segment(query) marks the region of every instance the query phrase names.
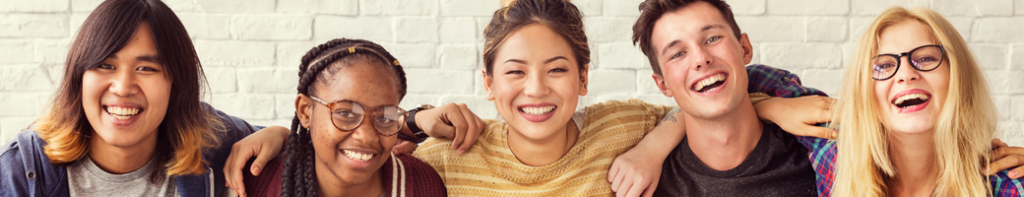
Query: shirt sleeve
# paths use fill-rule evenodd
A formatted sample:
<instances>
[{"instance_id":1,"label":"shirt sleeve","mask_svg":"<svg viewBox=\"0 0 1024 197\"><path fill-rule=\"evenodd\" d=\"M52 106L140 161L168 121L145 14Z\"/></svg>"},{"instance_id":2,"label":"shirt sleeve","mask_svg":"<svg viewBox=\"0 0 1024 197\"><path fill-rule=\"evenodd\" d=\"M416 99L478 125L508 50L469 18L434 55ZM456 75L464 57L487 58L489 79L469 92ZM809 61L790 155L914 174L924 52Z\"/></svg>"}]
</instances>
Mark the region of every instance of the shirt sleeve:
<instances>
[{"instance_id":1,"label":"shirt sleeve","mask_svg":"<svg viewBox=\"0 0 1024 197\"><path fill-rule=\"evenodd\" d=\"M1021 196L1021 193L1024 193L1024 186L1022 186L1022 179L1015 179L1009 178L1007 172L1009 172L1005 170L997 173L989 177L990 181L992 185L992 196L999 197L1017 197Z\"/></svg>"},{"instance_id":2,"label":"shirt sleeve","mask_svg":"<svg viewBox=\"0 0 1024 197\"><path fill-rule=\"evenodd\" d=\"M746 67L749 79L748 90L752 95L756 93L763 93L771 97L779 97L790 98L811 95L829 96L822 91L809 87L803 86L797 75L783 69L774 68L769 66L756 64ZM808 149L808 158L817 174L816 178L818 193L822 196L830 196L831 186L833 181L835 156L837 152L835 141L814 137L796 136L797 140Z\"/></svg>"}]
</instances>

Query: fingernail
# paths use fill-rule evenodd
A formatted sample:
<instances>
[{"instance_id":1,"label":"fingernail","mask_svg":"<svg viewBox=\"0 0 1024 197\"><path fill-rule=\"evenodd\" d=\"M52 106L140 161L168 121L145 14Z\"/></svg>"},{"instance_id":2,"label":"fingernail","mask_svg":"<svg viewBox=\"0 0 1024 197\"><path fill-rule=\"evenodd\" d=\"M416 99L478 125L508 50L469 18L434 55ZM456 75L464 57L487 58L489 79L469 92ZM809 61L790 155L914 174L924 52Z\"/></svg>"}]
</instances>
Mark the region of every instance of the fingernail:
<instances>
[{"instance_id":1,"label":"fingernail","mask_svg":"<svg viewBox=\"0 0 1024 197\"><path fill-rule=\"evenodd\" d=\"M983 173L987 175L991 175L990 169L987 167L985 167L983 171Z\"/></svg>"},{"instance_id":2,"label":"fingernail","mask_svg":"<svg viewBox=\"0 0 1024 197\"><path fill-rule=\"evenodd\" d=\"M258 167L253 167L253 174L254 176L258 176L259 174L261 169Z\"/></svg>"},{"instance_id":3,"label":"fingernail","mask_svg":"<svg viewBox=\"0 0 1024 197\"><path fill-rule=\"evenodd\" d=\"M1008 174L1008 175L1010 178L1014 178L1014 179L1018 178L1018 174L1019 174L1017 170L1011 170Z\"/></svg>"},{"instance_id":4,"label":"fingernail","mask_svg":"<svg viewBox=\"0 0 1024 197\"><path fill-rule=\"evenodd\" d=\"M458 155L462 155L465 151L466 150L458 150L457 153Z\"/></svg>"}]
</instances>

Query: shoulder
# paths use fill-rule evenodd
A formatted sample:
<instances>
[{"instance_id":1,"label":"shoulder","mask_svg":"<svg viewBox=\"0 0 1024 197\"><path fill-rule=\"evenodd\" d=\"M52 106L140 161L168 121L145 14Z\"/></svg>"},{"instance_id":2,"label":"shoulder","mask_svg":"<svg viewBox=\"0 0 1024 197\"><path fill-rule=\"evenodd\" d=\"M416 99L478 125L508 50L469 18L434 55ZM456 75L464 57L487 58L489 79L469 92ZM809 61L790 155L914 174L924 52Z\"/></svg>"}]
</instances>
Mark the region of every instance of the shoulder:
<instances>
[{"instance_id":1,"label":"shoulder","mask_svg":"<svg viewBox=\"0 0 1024 197\"><path fill-rule=\"evenodd\" d=\"M283 151L278 157L271 160L266 164L260 175L254 175L248 170L243 170L243 180L246 193L250 196L254 196L258 197L263 196L280 196L282 175L284 155ZM248 163L243 169L250 169L252 163Z\"/></svg>"},{"instance_id":2,"label":"shoulder","mask_svg":"<svg viewBox=\"0 0 1024 197\"><path fill-rule=\"evenodd\" d=\"M586 118L585 122L615 120L613 119L632 121L652 121L656 122L659 118L672 109L672 106L668 106L648 103L637 99L630 99L625 101L613 100L608 101L591 105L585 108Z\"/></svg>"},{"instance_id":3,"label":"shoulder","mask_svg":"<svg viewBox=\"0 0 1024 197\"><path fill-rule=\"evenodd\" d=\"M402 192L408 194L414 194L417 196L447 196L447 190L442 179L434 169L429 165L412 156L402 153L398 154L391 154L399 161L396 163L389 162L390 165L386 165L380 170L390 170L396 166L401 168L401 170L395 170L400 174L393 174L388 171L384 172L386 179L391 180L391 184L384 187L391 192ZM392 187L392 185L401 187L397 189Z\"/></svg>"},{"instance_id":4,"label":"shoulder","mask_svg":"<svg viewBox=\"0 0 1024 197\"><path fill-rule=\"evenodd\" d=\"M992 187L993 196L1000 197L1014 197L1021 196L1022 193L1024 193L1024 184L1021 183L1024 182L1024 179L1020 178L1015 179L1009 178L1007 169L989 177Z\"/></svg>"},{"instance_id":5,"label":"shoulder","mask_svg":"<svg viewBox=\"0 0 1024 197\"><path fill-rule=\"evenodd\" d=\"M0 196L25 196L35 192L43 191L46 192L53 192L62 181L66 181L62 168L51 163L43 148L47 143L39 137L36 131L30 129L26 129L19 133L15 139L5 144L2 153L0 153ZM49 189L39 189L40 185Z\"/></svg>"}]
</instances>

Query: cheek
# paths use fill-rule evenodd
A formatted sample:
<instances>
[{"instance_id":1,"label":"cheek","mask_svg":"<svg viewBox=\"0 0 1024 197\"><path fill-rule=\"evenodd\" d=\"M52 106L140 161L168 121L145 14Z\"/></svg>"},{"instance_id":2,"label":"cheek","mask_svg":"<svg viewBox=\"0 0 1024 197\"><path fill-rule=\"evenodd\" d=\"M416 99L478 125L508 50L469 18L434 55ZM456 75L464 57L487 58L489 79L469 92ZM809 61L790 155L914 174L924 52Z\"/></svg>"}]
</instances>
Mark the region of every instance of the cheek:
<instances>
[{"instance_id":1,"label":"cheek","mask_svg":"<svg viewBox=\"0 0 1024 197\"><path fill-rule=\"evenodd\" d=\"M82 105L88 117L92 116L95 112L99 111L100 105L100 98L108 85L102 82L102 75L95 73L92 71L88 71L83 74L82 80L81 98L83 102Z\"/></svg>"},{"instance_id":2,"label":"cheek","mask_svg":"<svg viewBox=\"0 0 1024 197\"><path fill-rule=\"evenodd\" d=\"M891 86L891 84L886 81L876 81L874 84L874 96L877 103L880 108L881 106L883 110L887 108L883 107L889 105L888 96L888 91ZM894 79L889 79L892 80Z\"/></svg>"},{"instance_id":3,"label":"cheek","mask_svg":"<svg viewBox=\"0 0 1024 197\"><path fill-rule=\"evenodd\" d=\"M397 135L393 136L382 136L378 135L378 138L383 149L383 155L389 154L393 149L393 148L397 143Z\"/></svg>"}]
</instances>

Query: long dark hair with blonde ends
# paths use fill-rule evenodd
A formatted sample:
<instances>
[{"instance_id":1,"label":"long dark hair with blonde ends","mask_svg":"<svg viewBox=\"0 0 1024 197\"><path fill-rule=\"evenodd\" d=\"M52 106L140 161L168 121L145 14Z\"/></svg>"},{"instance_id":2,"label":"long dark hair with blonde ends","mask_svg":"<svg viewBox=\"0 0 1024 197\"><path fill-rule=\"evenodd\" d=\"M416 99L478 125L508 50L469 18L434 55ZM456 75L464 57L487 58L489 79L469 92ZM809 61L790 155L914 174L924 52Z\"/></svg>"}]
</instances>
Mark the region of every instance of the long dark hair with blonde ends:
<instances>
[{"instance_id":1,"label":"long dark hair with blonde ends","mask_svg":"<svg viewBox=\"0 0 1024 197\"><path fill-rule=\"evenodd\" d=\"M581 13L578 8L567 0L505 0L501 2L503 7L496 11L484 32L485 39L484 60L486 73L491 76L493 69L498 49L507 37L522 27L533 24L543 24L564 38L569 44L581 73L590 62L590 50L584 28Z\"/></svg>"},{"instance_id":2,"label":"long dark hair with blonde ends","mask_svg":"<svg viewBox=\"0 0 1024 197\"><path fill-rule=\"evenodd\" d=\"M299 76L298 93L309 96L314 96L319 87L325 87L333 76L345 66L350 66L360 61L370 62L375 66L386 66L392 70L399 87L397 88L400 100L406 95L407 81L404 70L397 59L393 57L390 53L378 44L366 40L345 38L332 40L313 48L304 55L299 66ZM302 127L297 115L292 120L291 130L284 155L284 165L282 172L280 196L286 197L317 196L318 186L315 168L315 151L311 139L311 129Z\"/></svg>"},{"instance_id":3,"label":"long dark hair with blonde ends","mask_svg":"<svg viewBox=\"0 0 1024 197\"><path fill-rule=\"evenodd\" d=\"M205 166L208 162L202 159L202 151L219 144L217 133L224 126L212 114L204 110L201 100L205 79L199 60L190 38L182 24L170 8L158 0L107 0L100 4L84 22L71 46L66 62L63 79L47 112L37 121L36 128L40 137L47 142L44 149L51 163L65 165L83 158L89 152L89 139L94 132L85 115L82 100L83 76L86 71L98 67L106 58L119 51L128 43L141 23L147 20L151 29L158 55L158 62L164 65L167 77L172 81L170 98L166 116L158 127L158 138L154 156L157 163L164 164L154 170L154 174L165 174L171 176L201 174L206 172ZM163 176L152 176L154 181Z\"/></svg>"}]
</instances>

